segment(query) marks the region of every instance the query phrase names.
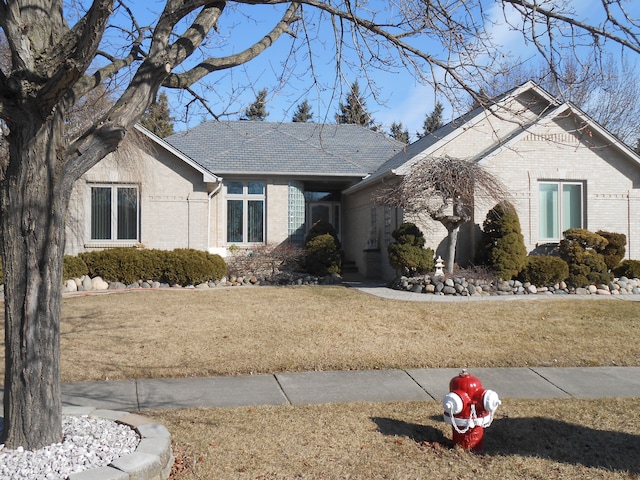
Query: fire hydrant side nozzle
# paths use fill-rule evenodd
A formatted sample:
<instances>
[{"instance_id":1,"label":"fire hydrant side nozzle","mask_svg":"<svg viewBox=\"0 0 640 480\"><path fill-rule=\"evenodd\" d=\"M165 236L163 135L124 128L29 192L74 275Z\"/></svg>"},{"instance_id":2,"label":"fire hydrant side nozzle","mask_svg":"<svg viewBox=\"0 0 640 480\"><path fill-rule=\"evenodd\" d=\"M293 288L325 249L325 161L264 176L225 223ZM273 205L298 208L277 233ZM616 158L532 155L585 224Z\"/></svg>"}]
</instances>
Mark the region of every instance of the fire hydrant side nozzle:
<instances>
[{"instance_id":1,"label":"fire hydrant side nozzle","mask_svg":"<svg viewBox=\"0 0 640 480\"><path fill-rule=\"evenodd\" d=\"M452 425L454 444L466 449L480 451L483 447L484 428L491 425L495 411L501 403L497 393L492 390L484 390L479 379L469 374L465 368L460 374L451 380L449 386L451 391L443 397L444 421Z\"/></svg>"}]
</instances>

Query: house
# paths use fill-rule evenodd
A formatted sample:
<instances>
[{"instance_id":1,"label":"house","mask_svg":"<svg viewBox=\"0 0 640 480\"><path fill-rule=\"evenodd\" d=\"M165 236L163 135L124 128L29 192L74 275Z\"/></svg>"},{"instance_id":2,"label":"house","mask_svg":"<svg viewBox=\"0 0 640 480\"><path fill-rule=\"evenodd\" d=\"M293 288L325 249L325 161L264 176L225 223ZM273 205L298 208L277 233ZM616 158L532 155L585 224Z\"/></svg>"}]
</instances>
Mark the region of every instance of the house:
<instances>
[{"instance_id":1,"label":"house","mask_svg":"<svg viewBox=\"0 0 640 480\"><path fill-rule=\"evenodd\" d=\"M109 156L85 174L76 184L70 207L65 252L72 255L82 251L120 246L141 246L163 249L184 248L202 249L225 256L230 246L249 247L259 244L302 243L310 226L320 218L331 222L342 236L342 192L376 170L381 165L405 146L382 133L354 125L327 125L307 123L280 123L241 121L224 122L210 121L162 140L139 125L135 131L137 143Z\"/></svg>"},{"instance_id":2,"label":"house","mask_svg":"<svg viewBox=\"0 0 640 480\"><path fill-rule=\"evenodd\" d=\"M393 183L409 172L412 166L425 157L439 158L446 155L477 162L503 182L510 190L528 252L543 253L558 243L567 228L579 228L625 233L627 258L640 258L640 174L640 157L574 105L558 101L533 82L528 82L497 98L486 108L478 107L409 146L386 162L373 174L344 192L345 237L350 239L365 238L374 232L371 244L380 245L379 264L385 277L393 275L386 256L386 247L392 239L391 232L404 221L416 221L426 235L426 244L444 257L447 234L446 228L436 221L422 223L392 208L374 205L370 200L386 184ZM472 261L479 238L479 229L495 202L476 200L470 221L460 232L455 262L464 266ZM371 253L363 250L361 243L346 242L346 256L363 266L372 261Z\"/></svg>"},{"instance_id":3,"label":"house","mask_svg":"<svg viewBox=\"0 0 640 480\"><path fill-rule=\"evenodd\" d=\"M559 102L531 81L493 100L487 108L478 107L407 147L377 132L354 125L252 122L208 122L161 140L140 126L135 129L138 138L147 140L106 158L76 182L68 217L66 254L118 246L143 246L154 249L195 248L225 255L232 245L249 248L257 244L301 243L310 226L320 218L331 222L340 234L346 259L355 262L361 272L372 277L393 275L385 253L394 229L405 221L415 221L400 210L373 202L379 190L403 177L422 158L449 155L480 163L509 186L529 252L539 252L559 241L565 229L575 227L624 233L627 237L627 257L640 259L640 224L634 220L640 213L640 157L572 104ZM459 236L456 262L463 266L473 259L480 228L492 204L478 199L470 221ZM448 232L440 223L420 224L430 247L442 254Z\"/></svg>"}]
</instances>

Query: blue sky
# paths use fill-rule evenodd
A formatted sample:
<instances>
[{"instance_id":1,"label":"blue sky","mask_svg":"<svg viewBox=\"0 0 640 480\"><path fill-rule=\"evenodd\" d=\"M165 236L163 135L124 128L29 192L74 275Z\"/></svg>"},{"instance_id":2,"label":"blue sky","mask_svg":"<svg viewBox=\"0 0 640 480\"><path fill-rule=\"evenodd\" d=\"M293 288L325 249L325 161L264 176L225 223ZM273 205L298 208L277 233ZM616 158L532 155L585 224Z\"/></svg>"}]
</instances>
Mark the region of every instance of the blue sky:
<instances>
[{"instance_id":1,"label":"blue sky","mask_svg":"<svg viewBox=\"0 0 640 480\"><path fill-rule=\"evenodd\" d=\"M269 89L267 108L269 114L267 121L289 121L298 103L306 98L312 106L315 121L333 122L339 101L343 101L347 90L346 84L358 80L366 99L367 108L377 122L387 132L392 122L402 122L412 136L421 129L424 118L434 107L436 96L431 86L421 84L404 68L389 68L384 71L371 68L364 70L358 66L343 65L342 78L337 79L333 43L333 31L328 23L320 29L313 18L306 22L308 30L318 34L311 47L315 77L309 69L307 50L298 51L297 63L284 63L289 56L292 43L289 38L283 38L261 55L247 64L206 78L207 86L198 87L199 94L208 99L211 107L218 114L229 113L222 119L237 119L242 110L254 100L257 91L265 87ZM226 11L220 23L220 32L216 39L222 41L215 51L228 53L241 51L268 32L283 10L282 6L246 6L238 11ZM533 46L525 44L520 33L512 30L505 24L503 11L497 2L486 1L488 16L493 20L491 29L495 43L505 46L514 56L529 58L535 55ZM186 118L179 113L189 97L168 92L174 113L178 118L176 130L192 127L211 118L200 109L191 107ZM571 0L582 11L587 12L600 0ZM165 1L154 1L138 7L141 12L159 10ZM450 107L444 97L439 97L445 105L445 121L459 114ZM288 68L294 72L283 82L280 78ZM349 51L344 56L356 64L355 59ZM424 43L423 48L427 51L435 46ZM639 8L631 0L627 8ZM375 97L368 84L375 85ZM373 8L378 0L372 0Z\"/></svg>"}]
</instances>

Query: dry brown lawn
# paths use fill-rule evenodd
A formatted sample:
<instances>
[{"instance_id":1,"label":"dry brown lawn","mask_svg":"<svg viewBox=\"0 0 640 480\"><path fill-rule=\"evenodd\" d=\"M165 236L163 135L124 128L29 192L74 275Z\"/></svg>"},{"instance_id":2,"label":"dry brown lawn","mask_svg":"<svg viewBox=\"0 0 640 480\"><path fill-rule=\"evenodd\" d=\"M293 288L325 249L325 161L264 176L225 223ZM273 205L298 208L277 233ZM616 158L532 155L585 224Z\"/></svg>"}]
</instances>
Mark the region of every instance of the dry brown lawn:
<instances>
[{"instance_id":1,"label":"dry brown lawn","mask_svg":"<svg viewBox=\"0 0 640 480\"><path fill-rule=\"evenodd\" d=\"M178 459L174 479L190 480L239 479L507 479L637 479L640 475L640 406L636 398L596 400L505 401L499 409L497 418L485 432L485 452L480 455L451 448L451 427L443 424L439 402L330 405L188 410L147 413L168 427L177 443L173 447Z\"/></svg>"},{"instance_id":2,"label":"dry brown lawn","mask_svg":"<svg viewBox=\"0 0 640 480\"><path fill-rule=\"evenodd\" d=\"M302 287L296 288L250 287L194 291L150 291L65 298L63 306L62 337L62 379L66 382L89 380L225 375L290 371L438 367L465 367L640 365L640 303L615 300L534 300L445 303L423 303L386 300L341 287Z\"/></svg>"}]
</instances>

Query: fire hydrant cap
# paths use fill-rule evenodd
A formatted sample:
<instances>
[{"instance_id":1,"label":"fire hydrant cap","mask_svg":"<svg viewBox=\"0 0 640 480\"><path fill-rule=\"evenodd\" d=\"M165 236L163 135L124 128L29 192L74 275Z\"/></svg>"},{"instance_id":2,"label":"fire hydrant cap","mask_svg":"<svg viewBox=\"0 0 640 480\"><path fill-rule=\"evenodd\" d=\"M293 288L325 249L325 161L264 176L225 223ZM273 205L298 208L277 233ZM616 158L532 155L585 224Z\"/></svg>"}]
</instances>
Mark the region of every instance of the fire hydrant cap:
<instances>
[{"instance_id":1,"label":"fire hydrant cap","mask_svg":"<svg viewBox=\"0 0 640 480\"><path fill-rule=\"evenodd\" d=\"M483 396L483 403L484 409L492 413L496 411L501 402L496 392L491 390L486 390Z\"/></svg>"},{"instance_id":2,"label":"fire hydrant cap","mask_svg":"<svg viewBox=\"0 0 640 480\"><path fill-rule=\"evenodd\" d=\"M455 415L460 413L463 409L464 405L463 401L459 395L453 392L449 392L444 396L442 403L444 409L447 414L451 415Z\"/></svg>"}]
</instances>

